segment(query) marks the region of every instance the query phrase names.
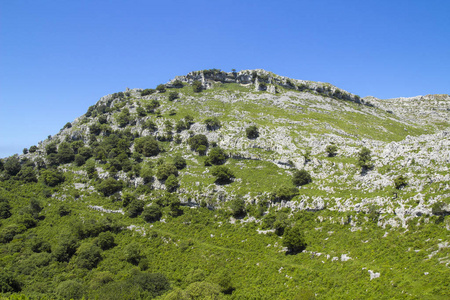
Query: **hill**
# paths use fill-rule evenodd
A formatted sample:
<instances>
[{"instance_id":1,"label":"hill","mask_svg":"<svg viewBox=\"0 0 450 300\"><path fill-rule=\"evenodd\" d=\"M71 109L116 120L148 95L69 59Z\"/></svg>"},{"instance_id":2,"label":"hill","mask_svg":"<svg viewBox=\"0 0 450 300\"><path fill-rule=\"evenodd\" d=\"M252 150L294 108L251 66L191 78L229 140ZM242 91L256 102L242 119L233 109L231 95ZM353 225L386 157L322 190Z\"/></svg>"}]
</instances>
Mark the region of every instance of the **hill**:
<instances>
[{"instance_id":1,"label":"hill","mask_svg":"<svg viewBox=\"0 0 450 300\"><path fill-rule=\"evenodd\" d=\"M413 298L444 299L450 296L449 276L450 146L449 135L450 99L449 95L432 95L384 100L373 97L362 98L327 83L291 79L262 70L247 70L229 73L215 69L192 72L151 89L131 89L103 97L82 116L64 126L60 132L14 156L0 160L0 254L0 287L5 296L80 298L125 299L153 298L168 299L241 298L246 299Z\"/></svg>"}]
</instances>

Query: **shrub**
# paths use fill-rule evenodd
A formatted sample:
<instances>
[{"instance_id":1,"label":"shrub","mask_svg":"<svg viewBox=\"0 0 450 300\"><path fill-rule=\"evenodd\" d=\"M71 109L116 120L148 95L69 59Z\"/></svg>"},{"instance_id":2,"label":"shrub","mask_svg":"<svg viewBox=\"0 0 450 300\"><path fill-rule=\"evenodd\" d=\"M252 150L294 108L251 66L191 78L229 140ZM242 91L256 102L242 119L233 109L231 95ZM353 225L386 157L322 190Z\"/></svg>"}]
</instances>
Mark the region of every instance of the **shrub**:
<instances>
[{"instance_id":1,"label":"shrub","mask_svg":"<svg viewBox=\"0 0 450 300\"><path fill-rule=\"evenodd\" d=\"M199 154L200 155L202 156L206 154L207 148L207 147L203 145L199 145L201 146L198 146L196 150Z\"/></svg>"},{"instance_id":2,"label":"shrub","mask_svg":"<svg viewBox=\"0 0 450 300\"><path fill-rule=\"evenodd\" d=\"M25 167L21 169L17 175L18 179L23 181L26 182L36 182L38 181L34 169L31 167Z\"/></svg>"},{"instance_id":3,"label":"shrub","mask_svg":"<svg viewBox=\"0 0 450 300\"><path fill-rule=\"evenodd\" d=\"M407 178L404 176L402 175L400 175L394 179L394 185L396 189L400 189L404 187L408 184L407 182Z\"/></svg>"},{"instance_id":4,"label":"shrub","mask_svg":"<svg viewBox=\"0 0 450 300\"><path fill-rule=\"evenodd\" d=\"M4 164L4 168L7 173L12 176L16 175L21 170L21 166L17 154L6 159L5 163Z\"/></svg>"},{"instance_id":5,"label":"shrub","mask_svg":"<svg viewBox=\"0 0 450 300\"><path fill-rule=\"evenodd\" d=\"M184 169L186 166L186 160L181 156L180 155L176 155L173 160L173 165L179 170Z\"/></svg>"},{"instance_id":6,"label":"shrub","mask_svg":"<svg viewBox=\"0 0 450 300\"><path fill-rule=\"evenodd\" d=\"M56 290L56 294L62 299L72 299L76 300L82 298L84 293L84 287L82 284L75 280L69 280L61 282L57 287Z\"/></svg>"},{"instance_id":7,"label":"shrub","mask_svg":"<svg viewBox=\"0 0 450 300\"><path fill-rule=\"evenodd\" d=\"M297 170L295 171L293 176L292 181L295 186L300 186L305 185L311 182L312 182L311 176L310 175L306 170L302 169L303 170Z\"/></svg>"},{"instance_id":8,"label":"shrub","mask_svg":"<svg viewBox=\"0 0 450 300\"><path fill-rule=\"evenodd\" d=\"M135 265L137 265L141 259L140 248L139 244L135 242L130 242L124 249L124 255L127 261Z\"/></svg>"},{"instance_id":9,"label":"shrub","mask_svg":"<svg viewBox=\"0 0 450 300\"><path fill-rule=\"evenodd\" d=\"M72 127L72 124L69 122L68 122L64 125L63 129L67 129Z\"/></svg>"},{"instance_id":10,"label":"shrub","mask_svg":"<svg viewBox=\"0 0 450 300\"><path fill-rule=\"evenodd\" d=\"M27 154L28 153L28 149L26 148L23 149L23 154Z\"/></svg>"},{"instance_id":11,"label":"shrub","mask_svg":"<svg viewBox=\"0 0 450 300\"><path fill-rule=\"evenodd\" d=\"M19 292L21 291L21 287L19 282L13 275L13 274L4 269L0 274L0 292L3 293L12 293Z\"/></svg>"},{"instance_id":12,"label":"shrub","mask_svg":"<svg viewBox=\"0 0 450 300\"><path fill-rule=\"evenodd\" d=\"M326 149L325 149L328 154L328 157L332 157L336 156L337 150L337 146L333 144L331 144L327 146Z\"/></svg>"},{"instance_id":13,"label":"shrub","mask_svg":"<svg viewBox=\"0 0 450 300\"><path fill-rule=\"evenodd\" d=\"M46 169L48 170L43 170L41 173L41 177L46 185L53 187L65 181L65 178L63 173L62 172L55 169Z\"/></svg>"},{"instance_id":14,"label":"shrub","mask_svg":"<svg viewBox=\"0 0 450 300\"><path fill-rule=\"evenodd\" d=\"M142 214L142 218L147 222L150 223L155 222L160 220L162 216L162 211L160 206L156 204L153 204L150 206L145 207Z\"/></svg>"},{"instance_id":15,"label":"shrub","mask_svg":"<svg viewBox=\"0 0 450 300\"><path fill-rule=\"evenodd\" d=\"M246 134L249 139L255 139L259 137L259 135L258 128L254 125L252 126L251 126L247 128L246 129Z\"/></svg>"},{"instance_id":16,"label":"shrub","mask_svg":"<svg viewBox=\"0 0 450 300\"><path fill-rule=\"evenodd\" d=\"M124 108L118 115L116 118L117 124L118 122L119 127L124 127L129 124L130 118L130 113L128 109L126 108Z\"/></svg>"},{"instance_id":17,"label":"shrub","mask_svg":"<svg viewBox=\"0 0 450 300\"><path fill-rule=\"evenodd\" d=\"M214 166L211 170L211 174L216 177L216 183L221 184L223 184L230 183L235 176L234 175L232 171L228 168L224 166Z\"/></svg>"},{"instance_id":18,"label":"shrub","mask_svg":"<svg viewBox=\"0 0 450 300\"><path fill-rule=\"evenodd\" d=\"M84 156L79 154L77 154L76 156L75 154L75 159L74 161L77 166L80 166L84 165L86 160Z\"/></svg>"},{"instance_id":19,"label":"shrub","mask_svg":"<svg viewBox=\"0 0 450 300\"><path fill-rule=\"evenodd\" d=\"M114 178L109 177L101 182L96 188L106 196L109 196L117 192L122 190L123 186L123 182L119 180L115 180Z\"/></svg>"},{"instance_id":20,"label":"shrub","mask_svg":"<svg viewBox=\"0 0 450 300\"><path fill-rule=\"evenodd\" d=\"M275 201L279 201L283 200L288 201L290 200L297 195L298 195L299 192L297 188L292 186L286 186L284 185L277 188L276 188L274 192L272 192L272 200Z\"/></svg>"},{"instance_id":21,"label":"shrub","mask_svg":"<svg viewBox=\"0 0 450 300\"><path fill-rule=\"evenodd\" d=\"M145 109L148 111L146 112L153 113L155 109L159 107L160 105L159 101L155 99L152 99L149 104L145 105Z\"/></svg>"},{"instance_id":22,"label":"shrub","mask_svg":"<svg viewBox=\"0 0 450 300\"><path fill-rule=\"evenodd\" d=\"M306 248L306 244L304 236L302 231L299 225L295 225L292 227L287 227L283 235L282 245L288 248L289 252L294 253L292 254L297 253L302 251Z\"/></svg>"},{"instance_id":23,"label":"shrub","mask_svg":"<svg viewBox=\"0 0 450 300\"><path fill-rule=\"evenodd\" d=\"M213 117L205 119L204 123L205 123L207 129L211 131L211 130L215 130L219 128L220 128L221 125L220 122L217 117Z\"/></svg>"},{"instance_id":24,"label":"shrub","mask_svg":"<svg viewBox=\"0 0 450 300\"><path fill-rule=\"evenodd\" d=\"M101 124L106 124L107 122L107 116L103 115L102 115L98 118L98 122Z\"/></svg>"},{"instance_id":25,"label":"shrub","mask_svg":"<svg viewBox=\"0 0 450 300\"><path fill-rule=\"evenodd\" d=\"M69 163L73 161L75 157L75 156L74 152L72 148L68 143L64 142L60 144L58 150L58 159L60 163Z\"/></svg>"},{"instance_id":26,"label":"shrub","mask_svg":"<svg viewBox=\"0 0 450 300\"><path fill-rule=\"evenodd\" d=\"M68 235L64 235L58 239L58 244L52 249L52 253L56 260L60 262L68 262L70 259L75 253L78 245L78 241L74 236Z\"/></svg>"},{"instance_id":27,"label":"shrub","mask_svg":"<svg viewBox=\"0 0 450 300\"><path fill-rule=\"evenodd\" d=\"M12 214L11 211L11 207L8 201L3 199L0 199L0 219L5 219L9 218Z\"/></svg>"},{"instance_id":28,"label":"shrub","mask_svg":"<svg viewBox=\"0 0 450 300\"><path fill-rule=\"evenodd\" d=\"M139 116L141 117L145 117L147 114L145 109L140 106L139 105L136 109L136 111L138 115Z\"/></svg>"},{"instance_id":29,"label":"shrub","mask_svg":"<svg viewBox=\"0 0 450 300\"><path fill-rule=\"evenodd\" d=\"M140 177L142 177L144 181L144 183L148 183L152 181L153 181L153 171L150 165L146 164L144 164L141 169L140 172Z\"/></svg>"},{"instance_id":30,"label":"shrub","mask_svg":"<svg viewBox=\"0 0 450 300\"><path fill-rule=\"evenodd\" d=\"M150 119L149 119L145 121L142 127L144 128L142 129L148 129L152 132L156 131L158 128L156 124L157 123L155 123Z\"/></svg>"},{"instance_id":31,"label":"shrub","mask_svg":"<svg viewBox=\"0 0 450 300\"><path fill-rule=\"evenodd\" d=\"M432 211L432 214L437 215L442 215L446 212L445 207L445 203L440 201L436 201L431 207Z\"/></svg>"},{"instance_id":32,"label":"shrub","mask_svg":"<svg viewBox=\"0 0 450 300\"><path fill-rule=\"evenodd\" d=\"M171 192L175 191L179 184L177 177L173 174L172 174L168 176L165 182L165 184L167 191Z\"/></svg>"},{"instance_id":33,"label":"shrub","mask_svg":"<svg viewBox=\"0 0 450 300\"><path fill-rule=\"evenodd\" d=\"M141 200L136 199L132 201L131 202L127 207L127 214L130 218L134 218L138 216L142 213L144 206L144 202Z\"/></svg>"},{"instance_id":34,"label":"shrub","mask_svg":"<svg viewBox=\"0 0 450 300\"><path fill-rule=\"evenodd\" d=\"M89 128L89 133L96 136L100 134L101 130L100 124L99 123L96 123L92 124Z\"/></svg>"},{"instance_id":35,"label":"shrub","mask_svg":"<svg viewBox=\"0 0 450 300\"><path fill-rule=\"evenodd\" d=\"M180 132L184 130L187 129L186 123L182 120L180 120L176 123L175 128L177 132Z\"/></svg>"},{"instance_id":36,"label":"shrub","mask_svg":"<svg viewBox=\"0 0 450 300\"><path fill-rule=\"evenodd\" d=\"M76 252L76 265L81 268L85 268L89 270L95 268L102 258L101 254L101 250L97 245L90 243L85 243L80 246Z\"/></svg>"},{"instance_id":37,"label":"shrub","mask_svg":"<svg viewBox=\"0 0 450 300\"><path fill-rule=\"evenodd\" d=\"M245 202L243 198L238 197L238 198L233 199L230 204L230 208L234 217L241 217L245 216L246 212L245 206Z\"/></svg>"},{"instance_id":38,"label":"shrub","mask_svg":"<svg viewBox=\"0 0 450 300\"><path fill-rule=\"evenodd\" d=\"M224 163L225 163L227 157L226 156L224 150L218 147L215 147L210 150L208 154L207 160L205 161L205 165L209 165L211 164L216 165L220 165Z\"/></svg>"},{"instance_id":39,"label":"shrub","mask_svg":"<svg viewBox=\"0 0 450 300\"><path fill-rule=\"evenodd\" d=\"M47 156L48 155L52 153L57 153L57 146L56 142L53 142L49 144L45 147L46 151Z\"/></svg>"},{"instance_id":40,"label":"shrub","mask_svg":"<svg viewBox=\"0 0 450 300\"><path fill-rule=\"evenodd\" d=\"M193 89L193 92L197 93L201 92L203 88L202 87L202 83L199 81L194 81L192 85Z\"/></svg>"},{"instance_id":41,"label":"shrub","mask_svg":"<svg viewBox=\"0 0 450 300\"><path fill-rule=\"evenodd\" d=\"M183 85L182 81L181 81L177 79L178 80L176 80L171 84L176 88L182 88L183 86Z\"/></svg>"},{"instance_id":42,"label":"shrub","mask_svg":"<svg viewBox=\"0 0 450 300\"><path fill-rule=\"evenodd\" d=\"M156 90L160 93L164 93L166 92L166 88L164 84L159 84L156 88Z\"/></svg>"},{"instance_id":43,"label":"shrub","mask_svg":"<svg viewBox=\"0 0 450 300\"><path fill-rule=\"evenodd\" d=\"M208 147L208 141L206 136L202 134L198 134L193 136L188 139L188 143L192 150L197 150L199 146L204 145L202 146Z\"/></svg>"},{"instance_id":44,"label":"shrub","mask_svg":"<svg viewBox=\"0 0 450 300\"><path fill-rule=\"evenodd\" d=\"M160 151L160 149L158 143L153 137L147 136L145 137L137 138L135 141L134 147L137 152L142 154L147 157L152 156L158 155Z\"/></svg>"},{"instance_id":45,"label":"shrub","mask_svg":"<svg viewBox=\"0 0 450 300\"><path fill-rule=\"evenodd\" d=\"M87 147L83 147L78 149L78 154L82 156L87 160L91 157L92 157L92 152L91 148Z\"/></svg>"},{"instance_id":46,"label":"shrub","mask_svg":"<svg viewBox=\"0 0 450 300\"><path fill-rule=\"evenodd\" d=\"M179 98L179 96L177 92L170 92L168 96L168 100L170 101L174 101L175 99Z\"/></svg>"},{"instance_id":47,"label":"shrub","mask_svg":"<svg viewBox=\"0 0 450 300\"><path fill-rule=\"evenodd\" d=\"M141 91L141 96L146 96L154 93L157 91L154 89L143 89L145 90Z\"/></svg>"},{"instance_id":48,"label":"shrub","mask_svg":"<svg viewBox=\"0 0 450 300\"><path fill-rule=\"evenodd\" d=\"M368 169L372 168L373 164L372 163L371 152L368 148L364 147L363 147L358 154L358 160L357 164L363 169Z\"/></svg>"},{"instance_id":49,"label":"shrub","mask_svg":"<svg viewBox=\"0 0 450 300\"><path fill-rule=\"evenodd\" d=\"M163 163L163 164L159 166L157 171L156 176L158 180L165 180L171 175L178 176L178 171L176 167L172 164L168 163Z\"/></svg>"},{"instance_id":50,"label":"shrub","mask_svg":"<svg viewBox=\"0 0 450 300\"><path fill-rule=\"evenodd\" d=\"M29 148L29 152L32 153L36 152L38 148L36 148L38 147L34 145Z\"/></svg>"}]
</instances>

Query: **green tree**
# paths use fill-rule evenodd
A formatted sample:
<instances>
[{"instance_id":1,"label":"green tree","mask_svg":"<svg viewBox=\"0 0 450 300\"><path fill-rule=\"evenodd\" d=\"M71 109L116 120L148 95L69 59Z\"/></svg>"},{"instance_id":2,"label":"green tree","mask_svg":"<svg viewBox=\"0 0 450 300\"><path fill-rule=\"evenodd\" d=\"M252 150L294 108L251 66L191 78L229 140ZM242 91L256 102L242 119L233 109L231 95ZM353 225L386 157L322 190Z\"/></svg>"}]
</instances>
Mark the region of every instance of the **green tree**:
<instances>
[{"instance_id":1,"label":"green tree","mask_svg":"<svg viewBox=\"0 0 450 300\"><path fill-rule=\"evenodd\" d=\"M74 161L77 166L81 166L84 165L86 160L84 156L79 154L78 154L74 156L76 157L75 158Z\"/></svg>"},{"instance_id":2,"label":"green tree","mask_svg":"<svg viewBox=\"0 0 450 300\"><path fill-rule=\"evenodd\" d=\"M125 127L129 123L130 119L130 113L128 109L126 108L125 108L117 115L116 120L120 128L121 127Z\"/></svg>"},{"instance_id":3,"label":"green tree","mask_svg":"<svg viewBox=\"0 0 450 300\"><path fill-rule=\"evenodd\" d=\"M144 206L144 202L141 200L135 199L128 205L126 210L127 214L130 218L134 218L140 215L143 211Z\"/></svg>"},{"instance_id":4,"label":"green tree","mask_svg":"<svg viewBox=\"0 0 450 300\"><path fill-rule=\"evenodd\" d=\"M219 128L220 128L221 124L217 117L211 117L204 120L204 124L205 124L207 129L211 131L211 130L215 130Z\"/></svg>"},{"instance_id":5,"label":"green tree","mask_svg":"<svg viewBox=\"0 0 450 300\"><path fill-rule=\"evenodd\" d=\"M156 204L152 204L151 206L146 206L142 214L142 218L147 222L150 223L155 222L160 220L162 216L162 211L160 206Z\"/></svg>"},{"instance_id":6,"label":"green tree","mask_svg":"<svg viewBox=\"0 0 450 300\"><path fill-rule=\"evenodd\" d=\"M179 96L177 92L170 92L168 96L168 100L170 101L174 101L175 99L179 98Z\"/></svg>"},{"instance_id":7,"label":"green tree","mask_svg":"<svg viewBox=\"0 0 450 300\"><path fill-rule=\"evenodd\" d=\"M21 171L21 166L17 154L6 159L5 163L4 164L4 168L7 173L12 176L14 176L19 173L20 169Z\"/></svg>"},{"instance_id":8,"label":"green tree","mask_svg":"<svg viewBox=\"0 0 450 300\"><path fill-rule=\"evenodd\" d=\"M41 173L41 179L42 177L44 183L49 186L52 187L56 186L61 183L65 181L65 179L64 174L56 169L49 169L45 170L42 170Z\"/></svg>"},{"instance_id":9,"label":"green tree","mask_svg":"<svg viewBox=\"0 0 450 300\"><path fill-rule=\"evenodd\" d=\"M56 260L60 262L68 262L70 259L75 253L77 249L78 243L78 241L74 236L70 235L62 235L58 240L58 244L52 249L52 253Z\"/></svg>"},{"instance_id":10,"label":"green tree","mask_svg":"<svg viewBox=\"0 0 450 300\"><path fill-rule=\"evenodd\" d=\"M36 182L38 181L34 169L31 167L25 167L21 169L17 175L18 179L19 179L25 182Z\"/></svg>"},{"instance_id":11,"label":"green tree","mask_svg":"<svg viewBox=\"0 0 450 300\"><path fill-rule=\"evenodd\" d=\"M293 186L291 186L283 185L275 189L271 196L273 201L281 201L283 200L288 201L290 200L297 195L298 195L299 192L297 188Z\"/></svg>"},{"instance_id":12,"label":"green tree","mask_svg":"<svg viewBox=\"0 0 450 300\"><path fill-rule=\"evenodd\" d=\"M168 163L163 163L163 164L159 166L157 171L156 176L158 180L165 180L171 175L178 176L178 171L176 167L172 164Z\"/></svg>"},{"instance_id":13,"label":"green tree","mask_svg":"<svg viewBox=\"0 0 450 300\"><path fill-rule=\"evenodd\" d=\"M109 196L117 192L122 190L123 186L123 182L119 180L115 180L114 178L109 177L101 182L96 188L106 196Z\"/></svg>"},{"instance_id":14,"label":"green tree","mask_svg":"<svg viewBox=\"0 0 450 300\"><path fill-rule=\"evenodd\" d=\"M168 176L165 182L165 184L167 191L172 192L174 192L177 188L179 184L177 177L173 174L172 174Z\"/></svg>"},{"instance_id":15,"label":"green tree","mask_svg":"<svg viewBox=\"0 0 450 300\"><path fill-rule=\"evenodd\" d=\"M179 170L184 169L186 166L186 160L180 155L176 155L173 160L173 165Z\"/></svg>"},{"instance_id":16,"label":"green tree","mask_svg":"<svg viewBox=\"0 0 450 300\"><path fill-rule=\"evenodd\" d=\"M302 169L303 170L296 170L293 175L292 181L295 186L300 186L305 185L313 181L310 175L306 170Z\"/></svg>"},{"instance_id":17,"label":"green tree","mask_svg":"<svg viewBox=\"0 0 450 300\"><path fill-rule=\"evenodd\" d=\"M192 85L193 91L193 92L198 93L202 91L203 87L202 88L202 83L199 81L194 81Z\"/></svg>"},{"instance_id":18,"label":"green tree","mask_svg":"<svg viewBox=\"0 0 450 300\"><path fill-rule=\"evenodd\" d=\"M302 251L306 248L306 244L303 232L299 225L294 225L293 227L289 227L285 229L285 231L283 235L282 246L287 247L289 252L294 254Z\"/></svg>"},{"instance_id":19,"label":"green tree","mask_svg":"<svg viewBox=\"0 0 450 300\"><path fill-rule=\"evenodd\" d=\"M326 149L325 149L328 154L328 157L332 157L336 156L337 152L337 146L333 144L331 144L327 146Z\"/></svg>"},{"instance_id":20,"label":"green tree","mask_svg":"<svg viewBox=\"0 0 450 300\"><path fill-rule=\"evenodd\" d=\"M150 165L148 164L143 164L143 165L140 171L140 177L142 177L144 181L145 184L150 182L153 181L153 171Z\"/></svg>"},{"instance_id":21,"label":"green tree","mask_svg":"<svg viewBox=\"0 0 450 300\"><path fill-rule=\"evenodd\" d=\"M29 152L32 153L36 152L38 148L36 148L38 147L34 145L29 148Z\"/></svg>"},{"instance_id":22,"label":"green tree","mask_svg":"<svg viewBox=\"0 0 450 300\"><path fill-rule=\"evenodd\" d=\"M357 164L363 169L369 169L373 167L372 159L371 156L371 152L368 148L364 147L363 147L358 154L358 160Z\"/></svg>"},{"instance_id":23,"label":"green tree","mask_svg":"<svg viewBox=\"0 0 450 300\"><path fill-rule=\"evenodd\" d=\"M246 136L250 139L255 139L259 137L259 133L258 128L254 125L253 125L246 128Z\"/></svg>"},{"instance_id":24,"label":"green tree","mask_svg":"<svg viewBox=\"0 0 450 300\"><path fill-rule=\"evenodd\" d=\"M158 143L154 138L150 136L145 136L147 137L143 137L135 139L135 145L134 143L135 151L142 154L147 157L151 156L155 156L159 154L160 150Z\"/></svg>"},{"instance_id":25,"label":"green tree","mask_svg":"<svg viewBox=\"0 0 450 300\"><path fill-rule=\"evenodd\" d=\"M225 163L226 159L227 158L225 153L224 150L218 147L214 147L209 151L207 159L205 162L205 165L212 165L210 164L216 165L220 165Z\"/></svg>"},{"instance_id":26,"label":"green tree","mask_svg":"<svg viewBox=\"0 0 450 300\"><path fill-rule=\"evenodd\" d=\"M246 212L245 203L244 199L240 197L233 199L230 204L230 208L234 217L241 217L245 216Z\"/></svg>"},{"instance_id":27,"label":"green tree","mask_svg":"<svg viewBox=\"0 0 450 300\"><path fill-rule=\"evenodd\" d=\"M394 185L396 189L400 189L404 187L408 184L406 176L400 175L394 179Z\"/></svg>"},{"instance_id":28,"label":"green tree","mask_svg":"<svg viewBox=\"0 0 450 300\"><path fill-rule=\"evenodd\" d=\"M19 282L12 273L8 271L4 268L0 274L0 292L3 293L16 293L21 291L21 286Z\"/></svg>"},{"instance_id":29,"label":"green tree","mask_svg":"<svg viewBox=\"0 0 450 300\"><path fill-rule=\"evenodd\" d=\"M141 91L141 96L146 96L154 93L157 91L154 89L143 89L145 90Z\"/></svg>"},{"instance_id":30,"label":"green tree","mask_svg":"<svg viewBox=\"0 0 450 300\"><path fill-rule=\"evenodd\" d=\"M11 207L8 200L0 198L0 219L5 219L9 218L12 214L11 211Z\"/></svg>"},{"instance_id":31,"label":"green tree","mask_svg":"<svg viewBox=\"0 0 450 300\"><path fill-rule=\"evenodd\" d=\"M142 257L141 258L141 253L139 244L136 242L130 242L124 249L124 255L126 260L131 263L135 265L138 265L139 262Z\"/></svg>"},{"instance_id":32,"label":"green tree","mask_svg":"<svg viewBox=\"0 0 450 300\"><path fill-rule=\"evenodd\" d=\"M204 145L202 146L208 147L208 141L206 136L202 134L198 134L193 136L188 139L188 143L192 150L197 150L199 146Z\"/></svg>"},{"instance_id":33,"label":"green tree","mask_svg":"<svg viewBox=\"0 0 450 300\"><path fill-rule=\"evenodd\" d=\"M147 114L145 109L140 106L139 105L136 109L136 114L137 112L138 116L143 117L145 117Z\"/></svg>"},{"instance_id":34,"label":"green tree","mask_svg":"<svg viewBox=\"0 0 450 300\"><path fill-rule=\"evenodd\" d=\"M166 92L166 88L164 84L159 84L156 88L156 90L160 93L164 93Z\"/></svg>"},{"instance_id":35,"label":"green tree","mask_svg":"<svg viewBox=\"0 0 450 300\"><path fill-rule=\"evenodd\" d=\"M226 184L231 182L233 178L235 178L234 174L230 169L225 166L214 166L211 170L211 174L216 177L216 183L221 184Z\"/></svg>"},{"instance_id":36,"label":"green tree","mask_svg":"<svg viewBox=\"0 0 450 300\"><path fill-rule=\"evenodd\" d=\"M59 298L68 300L71 299L75 300L80 299L83 297L84 291L84 287L82 284L75 280L68 280L62 282L57 286L56 290L56 294L57 294Z\"/></svg>"},{"instance_id":37,"label":"green tree","mask_svg":"<svg viewBox=\"0 0 450 300\"><path fill-rule=\"evenodd\" d=\"M60 144L58 150L58 159L61 164L68 163L72 162L74 160L75 156L74 151L70 145L68 143L64 142Z\"/></svg>"},{"instance_id":38,"label":"green tree","mask_svg":"<svg viewBox=\"0 0 450 300\"><path fill-rule=\"evenodd\" d=\"M48 155L52 153L55 153L56 155L57 151L57 144L56 142L52 142L48 144L47 144L45 148L47 156Z\"/></svg>"},{"instance_id":39,"label":"green tree","mask_svg":"<svg viewBox=\"0 0 450 300\"><path fill-rule=\"evenodd\" d=\"M202 156L206 154L207 148L207 147L203 145L199 145L201 146L198 146L196 150L199 154L200 155Z\"/></svg>"},{"instance_id":40,"label":"green tree","mask_svg":"<svg viewBox=\"0 0 450 300\"><path fill-rule=\"evenodd\" d=\"M80 246L76 252L76 265L81 268L85 268L89 270L90 270L96 267L98 263L102 260L101 251L101 250L97 245L90 243L85 243Z\"/></svg>"}]
</instances>

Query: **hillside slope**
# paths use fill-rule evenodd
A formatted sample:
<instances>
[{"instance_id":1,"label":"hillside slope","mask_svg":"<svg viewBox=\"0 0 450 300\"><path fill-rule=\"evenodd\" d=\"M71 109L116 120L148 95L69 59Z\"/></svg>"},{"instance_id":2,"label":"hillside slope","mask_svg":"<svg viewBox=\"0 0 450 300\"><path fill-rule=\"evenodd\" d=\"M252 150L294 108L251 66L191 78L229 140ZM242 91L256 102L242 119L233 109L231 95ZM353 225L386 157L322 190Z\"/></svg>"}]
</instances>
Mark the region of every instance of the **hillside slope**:
<instances>
[{"instance_id":1,"label":"hillside slope","mask_svg":"<svg viewBox=\"0 0 450 300\"><path fill-rule=\"evenodd\" d=\"M330 84L291 79L262 70L248 70L228 73L215 69L192 72L152 89L132 89L103 97L82 116L66 124L60 132L29 148L21 155L3 159L0 167L1 267L5 275L0 280L3 293L22 293L29 297L97 297L115 299L157 297L172 299L193 299L197 297L275 299L344 298L411 298L444 299L450 296L449 276L450 188L450 98L447 94L383 100L372 97L361 98ZM294 235L298 248L288 242ZM106 235L115 241L105 246Z\"/></svg>"}]
</instances>

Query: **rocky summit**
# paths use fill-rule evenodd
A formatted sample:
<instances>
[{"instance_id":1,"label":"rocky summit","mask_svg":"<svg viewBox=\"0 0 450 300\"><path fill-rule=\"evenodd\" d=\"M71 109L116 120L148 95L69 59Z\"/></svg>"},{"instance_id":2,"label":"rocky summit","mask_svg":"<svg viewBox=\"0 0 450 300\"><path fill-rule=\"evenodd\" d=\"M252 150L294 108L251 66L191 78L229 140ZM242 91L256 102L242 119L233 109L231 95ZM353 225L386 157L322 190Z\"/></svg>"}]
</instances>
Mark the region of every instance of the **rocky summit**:
<instances>
[{"instance_id":1,"label":"rocky summit","mask_svg":"<svg viewBox=\"0 0 450 300\"><path fill-rule=\"evenodd\" d=\"M152 88L130 89L103 97L82 116L66 124L59 132L13 156L0 160L0 288L3 296L15 299L92 299L361 299L448 299L450 293L450 95L432 95L390 99L358 96L330 84L287 78L261 69L228 72L213 69L193 72Z\"/></svg>"}]
</instances>

